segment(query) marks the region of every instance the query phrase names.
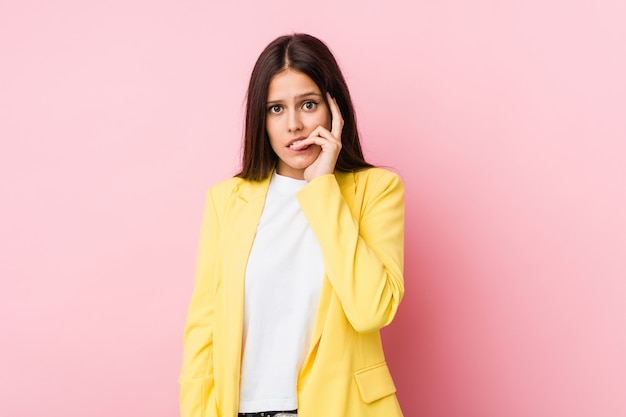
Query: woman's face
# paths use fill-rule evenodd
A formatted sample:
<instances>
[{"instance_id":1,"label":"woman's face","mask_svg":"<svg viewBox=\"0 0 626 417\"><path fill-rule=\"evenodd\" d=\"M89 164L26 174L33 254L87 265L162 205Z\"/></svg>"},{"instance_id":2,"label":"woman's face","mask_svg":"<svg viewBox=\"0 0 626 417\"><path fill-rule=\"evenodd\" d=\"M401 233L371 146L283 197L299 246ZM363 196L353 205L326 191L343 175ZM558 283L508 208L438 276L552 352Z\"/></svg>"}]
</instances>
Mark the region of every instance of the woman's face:
<instances>
[{"instance_id":1,"label":"woman's face","mask_svg":"<svg viewBox=\"0 0 626 417\"><path fill-rule=\"evenodd\" d=\"M293 143L306 138L318 125L330 130L331 125L330 112L323 98L323 94L313 80L303 73L295 70L288 69L275 75L270 82L266 110L266 128L272 149L278 157L277 173L281 175L304 180L304 170L315 161L321 150L320 146L312 145L296 151L289 146Z\"/></svg>"}]
</instances>

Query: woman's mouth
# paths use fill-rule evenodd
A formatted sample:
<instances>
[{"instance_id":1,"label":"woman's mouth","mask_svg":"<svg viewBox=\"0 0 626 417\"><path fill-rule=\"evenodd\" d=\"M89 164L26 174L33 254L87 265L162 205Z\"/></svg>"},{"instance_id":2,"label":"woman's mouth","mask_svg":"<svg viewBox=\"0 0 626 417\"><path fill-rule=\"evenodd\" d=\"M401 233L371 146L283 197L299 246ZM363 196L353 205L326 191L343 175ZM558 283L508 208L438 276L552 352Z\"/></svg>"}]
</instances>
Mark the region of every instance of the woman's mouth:
<instances>
[{"instance_id":1,"label":"woman's mouth","mask_svg":"<svg viewBox=\"0 0 626 417\"><path fill-rule=\"evenodd\" d=\"M303 140L297 140L293 142L288 146L292 149L293 149L299 145L302 141Z\"/></svg>"},{"instance_id":2,"label":"woman's mouth","mask_svg":"<svg viewBox=\"0 0 626 417\"><path fill-rule=\"evenodd\" d=\"M300 148L300 144L302 143L305 138L300 138L302 139L297 139L290 143L288 146L289 149L295 152L299 152L308 150L309 149L311 145L307 145Z\"/></svg>"}]
</instances>

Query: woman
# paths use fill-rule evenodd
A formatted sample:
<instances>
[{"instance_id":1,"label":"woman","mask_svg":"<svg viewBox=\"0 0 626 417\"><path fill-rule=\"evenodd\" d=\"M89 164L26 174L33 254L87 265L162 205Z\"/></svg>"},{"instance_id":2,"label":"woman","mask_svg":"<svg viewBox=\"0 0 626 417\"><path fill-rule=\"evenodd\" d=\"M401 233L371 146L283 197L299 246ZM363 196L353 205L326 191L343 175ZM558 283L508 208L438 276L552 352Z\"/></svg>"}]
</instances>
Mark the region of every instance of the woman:
<instances>
[{"instance_id":1,"label":"woman","mask_svg":"<svg viewBox=\"0 0 626 417\"><path fill-rule=\"evenodd\" d=\"M242 171L235 177L209 189L198 251L196 278L184 335L184 359L180 378L182 417L266 416L335 417L396 417L402 415L382 350L379 329L392 322L403 294L403 249L404 217L403 184L396 174L372 166L363 159L352 102L345 81L331 52L319 39L303 34L279 37L265 48L254 66L248 90Z\"/></svg>"}]
</instances>

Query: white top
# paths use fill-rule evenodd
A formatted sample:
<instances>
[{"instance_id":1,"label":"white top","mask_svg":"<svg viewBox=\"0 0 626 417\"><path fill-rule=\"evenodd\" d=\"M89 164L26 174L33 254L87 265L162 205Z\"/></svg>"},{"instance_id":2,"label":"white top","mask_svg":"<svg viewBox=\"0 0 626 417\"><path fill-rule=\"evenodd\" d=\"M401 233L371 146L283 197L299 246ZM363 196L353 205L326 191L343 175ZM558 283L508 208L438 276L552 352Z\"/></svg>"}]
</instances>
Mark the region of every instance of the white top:
<instances>
[{"instance_id":1,"label":"white top","mask_svg":"<svg viewBox=\"0 0 626 417\"><path fill-rule=\"evenodd\" d=\"M243 352L241 376L239 412L255 412L279 410L292 410L297 408L297 378L306 354L310 345L324 271L323 259L320 246L304 215L296 198L296 193L308 182L278 175L274 173L270 183L265 203L248 261L245 280L243 338Z\"/></svg>"}]
</instances>

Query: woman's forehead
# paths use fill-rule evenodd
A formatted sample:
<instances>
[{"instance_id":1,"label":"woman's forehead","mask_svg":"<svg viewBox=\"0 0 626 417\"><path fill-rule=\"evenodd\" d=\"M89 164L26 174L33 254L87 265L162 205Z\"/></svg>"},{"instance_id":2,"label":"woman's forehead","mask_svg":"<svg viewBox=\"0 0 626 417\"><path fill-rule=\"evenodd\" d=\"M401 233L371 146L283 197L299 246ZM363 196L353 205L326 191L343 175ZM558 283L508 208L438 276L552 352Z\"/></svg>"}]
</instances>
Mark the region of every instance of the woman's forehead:
<instances>
[{"instance_id":1,"label":"woman's forehead","mask_svg":"<svg viewBox=\"0 0 626 417\"><path fill-rule=\"evenodd\" d=\"M288 69L277 74L272 77L268 90L268 101L275 101L291 99L296 99L308 96L315 95L321 96L320 88L317 85L309 76L299 71Z\"/></svg>"}]
</instances>

